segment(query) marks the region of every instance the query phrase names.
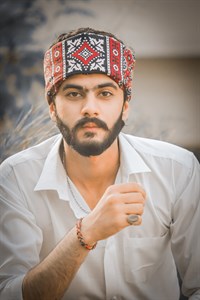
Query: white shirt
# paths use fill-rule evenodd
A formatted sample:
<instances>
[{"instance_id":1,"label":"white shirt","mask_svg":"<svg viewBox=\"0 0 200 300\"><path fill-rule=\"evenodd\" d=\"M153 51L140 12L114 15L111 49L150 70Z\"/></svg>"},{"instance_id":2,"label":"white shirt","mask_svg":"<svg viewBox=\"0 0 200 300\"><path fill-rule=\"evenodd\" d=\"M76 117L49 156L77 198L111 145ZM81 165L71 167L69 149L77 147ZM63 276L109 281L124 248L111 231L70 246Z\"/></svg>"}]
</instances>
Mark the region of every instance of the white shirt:
<instances>
[{"instance_id":1,"label":"white shirt","mask_svg":"<svg viewBox=\"0 0 200 300\"><path fill-rule=\"evenodd\" d=\"M192 300L200 299L200 183L200 166L193 154L183 149L167 143L120 134L119 138L120 152L120 167L117 175L116 182L136 182L143 186L147 194L147 200L143 217L143 223L139 226L130 226L104 241L99 241L95 250L90 251L71 284L63 299L76 300L116 299L125 300L179 300L179 289L175 261L183 281L183 291ZM0 300L22 300L21 288L23 278L26 272L41 261L76 223L77 218L84 217L85 213L81 211L80 206L90 210L84 200L71 182L76 197L79 202L79 206L74 201L67 185L66 176L59 154L59 148L61 141L61 136L57 135L39 145L32 147L13 156L3 162L0 168L0 209L1 213L0 284Z\"/></svg>"}]
</instances>

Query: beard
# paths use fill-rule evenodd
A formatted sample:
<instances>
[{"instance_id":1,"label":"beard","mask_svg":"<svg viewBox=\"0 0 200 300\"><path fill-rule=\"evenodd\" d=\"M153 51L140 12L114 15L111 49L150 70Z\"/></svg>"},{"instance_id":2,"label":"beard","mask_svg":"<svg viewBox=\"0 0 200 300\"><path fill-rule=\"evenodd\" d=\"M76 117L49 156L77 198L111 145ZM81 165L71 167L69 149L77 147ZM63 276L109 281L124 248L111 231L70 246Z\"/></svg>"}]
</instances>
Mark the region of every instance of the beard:
<instances>
[{"instance_id":1,"label":"beard","mask_svg":"<svg viewBox=\"0 0 200 300\"><path fill-rule=\"evenodd\" d=\"M81 155L86 157L93 156L97 156L101 154L110 147L117 137L125 124L122 118L122 111L111 129L108 128L107 124L103 121L97 118L93 118L85 117L78 121L71 130L68 125L62 121L58 115L55 109L56 117L56 123L64 139L67 144ZM92 139L97 134L93 132L85 132L84 136L88 139L85 141L81 141L78 137L78 130L84 127L89 122L93 123L99 128L105 131L106 135L102 141L96 141Z\"/></svg>"}]
</instances>

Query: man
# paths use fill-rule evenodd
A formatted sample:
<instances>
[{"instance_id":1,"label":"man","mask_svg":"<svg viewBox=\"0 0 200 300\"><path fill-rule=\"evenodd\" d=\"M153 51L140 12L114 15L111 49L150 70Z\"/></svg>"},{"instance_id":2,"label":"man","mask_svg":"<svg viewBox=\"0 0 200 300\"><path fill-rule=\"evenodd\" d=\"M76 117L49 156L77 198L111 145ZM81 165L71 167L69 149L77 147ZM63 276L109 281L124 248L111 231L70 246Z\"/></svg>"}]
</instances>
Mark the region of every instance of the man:
<instances>
[{"instance_id":1,"label":"man","mask_svg":"<svg viewBox=\"0 0 200 300\"><path fill-rule=\"evenodd\" d=\"M163 142L134 137L120 133L128 114L131 95L131 83L135 60L131 50L111 34L86 28L61 35L45 54L44 65L46 92L51 119L56 123L61 133L40 144L15 155L6 160L1 166L1 287L0 291L1 299L38 299L127 299L178 300L180 293L177 275L177 267L183 282L182 292L191 299L200 299L200 258L199 226L200 210L199 197L200 167L192 153L178 147Z\"/></svg>"}]
</instances>

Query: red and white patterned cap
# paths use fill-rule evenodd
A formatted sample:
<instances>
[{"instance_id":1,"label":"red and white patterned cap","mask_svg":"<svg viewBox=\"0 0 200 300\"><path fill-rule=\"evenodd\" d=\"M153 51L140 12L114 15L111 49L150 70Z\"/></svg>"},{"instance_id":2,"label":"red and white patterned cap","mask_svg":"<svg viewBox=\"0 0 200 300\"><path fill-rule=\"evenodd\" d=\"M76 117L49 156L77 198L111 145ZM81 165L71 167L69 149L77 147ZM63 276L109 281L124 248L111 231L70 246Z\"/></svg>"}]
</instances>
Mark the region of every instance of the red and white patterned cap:
<instances>
[{"instance_id":1,"label":"red and white patterned cap","mask_svg":"<svg viewBox=\"0 0 200 300\"><path fill-rule=\"evenodd\" d=\"M47 95L54 87L54 93L56 93L62 82L71 75L80 74L102 73L112 78L119 86L121 88L126 91L127 98L128 102L131 98L133 72L135 63L135 59L132 51L121 42L112 37L100 34L86 32L88 33L81 33L66 39L53 45L45 54L44 59L44 68L45 86Z\"/></svg>"}]
</instances>

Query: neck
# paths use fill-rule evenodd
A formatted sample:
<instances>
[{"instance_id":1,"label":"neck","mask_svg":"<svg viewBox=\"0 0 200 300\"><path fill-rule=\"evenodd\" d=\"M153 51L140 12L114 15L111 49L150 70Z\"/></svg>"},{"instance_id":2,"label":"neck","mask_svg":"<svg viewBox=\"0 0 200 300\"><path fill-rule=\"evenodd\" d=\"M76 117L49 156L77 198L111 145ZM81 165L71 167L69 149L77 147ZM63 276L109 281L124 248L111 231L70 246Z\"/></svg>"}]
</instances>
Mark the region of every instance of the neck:
<instances>
[{"instance_id":1,"label":"neck","mask_svg":"<svg viewBox=\"0 0 200 300\"><path fill-rule=\"evenodd\" d=\"M118 140L116 139L112 145L105 151L101 155L88 157L84 157L79 154L65 143L64 144L64 164L67 174L76 186L89 206L93 209L97 203L102 196L105 191L110 185L114 184L118 169L120 160L119 153Z\"/></svg>"},{"instance_id":2,"label":"neck","mask_svg":"<svg viewBox=\"0 0 200 300\"><path fill-rule=\"evenodd\" d=\"M101 155L95 156L86 157L81 155L77 152L71 148L64 142L65 160L65 167L67 171L68 176L73 180L80 179L85 182L92 183L97 183L97 181L102 181L107 180L111 177L115 176L118 170L119 164L119 150L117 138L112 145L105 151Z\"/></svg>"}]
</instances>

